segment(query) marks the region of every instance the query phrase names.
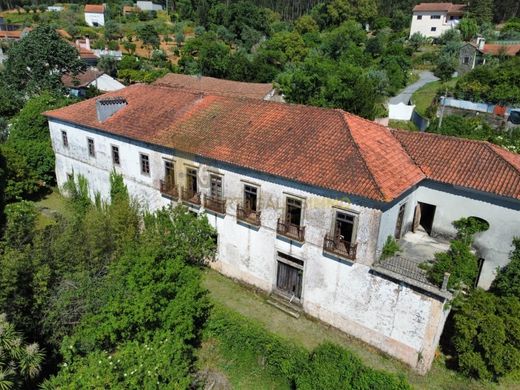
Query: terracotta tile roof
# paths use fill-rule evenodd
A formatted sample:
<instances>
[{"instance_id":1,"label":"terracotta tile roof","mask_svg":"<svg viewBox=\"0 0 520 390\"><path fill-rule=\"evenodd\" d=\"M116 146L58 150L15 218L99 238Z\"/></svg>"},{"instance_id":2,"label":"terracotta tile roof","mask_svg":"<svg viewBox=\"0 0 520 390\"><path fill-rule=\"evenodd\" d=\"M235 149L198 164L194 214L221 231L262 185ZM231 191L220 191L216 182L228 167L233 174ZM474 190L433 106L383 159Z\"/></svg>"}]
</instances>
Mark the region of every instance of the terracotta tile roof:
<instances>
[{"instance_id":1,"label":"terracotta tile roof","mask_svg":"<svg viewBox=\"0 0 520 390\"><path fill-rule=\"evenodd\" d=\"M90 83L94 81L104 73L97 70L92 69L88 69L88 70L75 76L68 74L63 75L61 79L65 87L72 88L76 88L87 87Z\"/></svg>"},{"instance_id":2,"label":"terracotta tile roof","mask_svg":"<svg viewBox=\"0 0 520 390\"><path fill-rule=\"evenodd\" d=\"M464 4L456 4L444 2L445 3L421 3L416 5L413 9L414 12L447 12L451 14L456 13L463 13L465 6Z\"/></svg>"},{"instance_id":3,"label":"terracotta tile roof","mask_svg":"<svg viewBox=\"0 0 520 390\"><path fill-rule=\"evenodd\" d=\"M486 54L495 55L499 55L503 54L511 56L515 56L519 51L520 53L520 44L493 44L487 43L484 45L483 52Z\"/></svg>"},{"instance_id":4,"label":"terracotta tile roof","mask_svg":"<svg viewBox=\"0 0 520 390\"><path fill-rule=\"evenodd\" d=\"M183 89L184 91L201 92L212 94L235 97L247 97L251 98L262 99L273 90L273 85L269 83L252 83L240 82L209 77L200 77L173 73L169 73L154 82L153 84Z\"/></svg>"},{"instance_id":5,"label":"terracotta tile roof","mask_svg":"<svg viewBox=\"0 0 520 390\"><path fill-rule=\"evenodd\" d=\"M11 31L0 31L0 39L15 39L19 40L21 38L23 31L21 30L15 30Z\"/></svg>"},{"instance_id":6,"label":"terracotta tile roof","mask_svg":"<svg viewBox=\"0 0 520 390\"><path fill-rule=\"evenodd\" d=\"M412 158L425 174L429 178L436 181L478 190L516 199L520 199L520 155L513 153L487 142L470 140L427 133L409 132L401 130L391 130Z\"/></svg>"},{"instance_id":7,"label":"terracotta tile roof","mask_svg":"<svg viewBox=\"0 0 520 390\"><path fill-rule=\"evenodd\" d=\"M84 10L85 13L104 13L104 5L102 4L86 4Z\"/></svg>"},{"instance_id":8,"label":"terracotta tile roof","mask_svg":"<svg viewBox=\"0 0 520 390\"><path fill-rule=\"evenodd\" d=\"M362 120L338 110L271 102L260 100L191 93L166 87L137 84L116 92L128 101L127 105L103 123L97 122L94 98L60 109L47 112L47 116L154 144L160 145L307 184L379 201L390 201L425 177L407 155L388 129L371 122Z\"/></svg>"}]
</instances>

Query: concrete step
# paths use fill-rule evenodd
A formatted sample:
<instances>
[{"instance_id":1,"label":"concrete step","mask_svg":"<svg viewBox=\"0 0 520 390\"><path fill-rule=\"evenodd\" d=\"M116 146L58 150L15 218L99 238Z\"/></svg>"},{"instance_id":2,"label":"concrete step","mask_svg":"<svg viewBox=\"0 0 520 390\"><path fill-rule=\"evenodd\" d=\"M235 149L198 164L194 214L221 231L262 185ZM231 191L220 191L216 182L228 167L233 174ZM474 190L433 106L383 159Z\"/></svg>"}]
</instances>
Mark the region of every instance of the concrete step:
<instances>
[{"instance_id":1,"label":"concrete step","mask_svg":"<svg viewBox=\"0 0 520 390\"><path fill-rule=\"evenodd\" d=\"M267 303L275 307L289 315L295 318L299 318L302 312L302 308L296 304L292 303L286 298L273 293L269 297L267 300Z\"/></svg>"}]
</instances>

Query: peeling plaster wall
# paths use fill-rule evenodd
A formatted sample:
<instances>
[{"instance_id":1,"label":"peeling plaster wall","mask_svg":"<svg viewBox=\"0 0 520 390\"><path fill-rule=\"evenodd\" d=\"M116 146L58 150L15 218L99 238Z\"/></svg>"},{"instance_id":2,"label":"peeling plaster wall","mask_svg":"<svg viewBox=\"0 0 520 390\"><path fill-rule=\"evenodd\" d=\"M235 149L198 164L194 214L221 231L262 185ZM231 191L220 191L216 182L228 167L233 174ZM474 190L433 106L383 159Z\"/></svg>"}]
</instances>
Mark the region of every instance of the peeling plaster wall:
<instances>
[{"instance_id":1,"label":"peeling plaster wall","mask_svg":"<svg viewBox=\"0 0 520 390\"><path fill-rule=\"evenodd\" d=\"M113 168L110 145L118 145L121 163L115 170L122 173L130 193L151 210L170 204L170 200L162 196L157 188L164 174L164 159L173 159L177 184L185 183L185 170L187 166L198 168L199 188L203 195L209 193L209 172L216 173L223 176L223 192L227 202L226 216L220 216L207 212L208 222L218 230L218 247L217 260L211 266L227 275L267 291L272 291L276 286L277 252L288 254L304 261L301 304L306 312L402 360L423 373L430 367L445 317L441 301L370 273L378 247L382 212L377 208L351 203L334 195L285 180L217 163L212 163L161 148L94 131L84 130L61 122L50 121L51 138L56 155L56 170L58 185L62 187L71 172L84 175L89 181L91 193L99 192L105 200L109 195L109 175ZM356 263L323 254L323 237L332 229L336 209L348 210L358 215L356 238L358 245ZM297 244L276 234L277 220L283 213L287 195L304 199L303 223L306 227L304 244ZM258 185L260 190L259 208L262 212L262 225L256 228L236 221L236 204L242 202L244 183ZM139 153L148 154L150 161L150 175L141 175ZM87 137L95 140L96 158L88 156ZM61 130L67 131L69 147L65 148L62 142Z\"/></svg>"}]
</instances>

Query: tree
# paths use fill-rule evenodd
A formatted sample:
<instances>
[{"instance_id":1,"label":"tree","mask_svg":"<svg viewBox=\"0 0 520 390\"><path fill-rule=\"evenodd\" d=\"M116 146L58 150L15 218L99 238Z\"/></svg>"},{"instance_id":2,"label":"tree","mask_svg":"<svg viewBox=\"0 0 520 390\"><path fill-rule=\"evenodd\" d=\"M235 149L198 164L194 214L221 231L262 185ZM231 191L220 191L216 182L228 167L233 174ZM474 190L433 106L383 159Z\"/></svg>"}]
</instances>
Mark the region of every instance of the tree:
<instances>
[{"instance_id":1,"label":"tree","mask_svg":"<svg viewBox=\"0 0 520 390\"><path fill-rule=\"evenodd\" d=\"M469 12L472 17L476 19L479 23L488 22L492 22L493 12L493 0L475 0L469 3Z\"/></svg>"},{"instance_id":2,"label":"tree","mask_svg":"<svg viewBox=\"0 0 520 390\"><path fill-rule=\"evenodd\" d=\"M137 35L140 40L142 40L143 44L147 46L151 46L153 48L159 48L160 44L160 41L158 33L155 28L152 24L145 24L137 29Z\"/></svg>"},{"instance_id":3,"label":"tree","mask_svg":"<svg viewBox=\"0 0 520 390\"><path fill-rule=\"evenodd\" d=\"M508 296L520 298L520 238L515 238L513 241L513 249L510 256L508 265L507 265L500 270L492 285L491 291L500 296Z\"/></svg>"},{"instance_id":4,"label":"tree","mask_svg":"<svg viewBox=\"0 0 520 390\"><path fill-rule=\"evenodd\" d=\"M117 74L117 68L118 62L115 57L107 55L106 56L102 56L99 60L97 66L99 70L113 77Z\"/></svg>"},{"instance_id":5,"label":"tree","mask_svg":"<svg viewBox=\"0 0 520 390\"><path fill-rule=\"evenodd\" d=\"M121 36L121 32L120 27L118 23L112 20L108 20L105 24L104 29L104 35L107 41L119 38Z\"/></svg>"},{"instance_id":6,"label":"tree","mask_svg":"<svg viewBox=\"0 0 520 390\"><path fill-rule=\"evenodd\" d=\"M458 25L458 29L461 31L462 37L464 41L470 41L478 32L478 26L476 20L471 18L463 18Z\"/></svg>"},{"instance_id":7,"label":"tree","mask_svg":"<svg viewBox=\"0 0 520 390\"><path fill-rule=\"evenodd\" d=\"M81 60L76 49L62 39L56 31L49 26L39 26L30 32L10 49L8 58L5 64L5 79L10 88L30 96L45 90L58 90L62 88L61 76L67 73L75 75L85 70L85 64Z\"/></svg>"},{"instance_id":8,"label":"tree","mask_svg":"<svg viewBox=\"0 0 520 390\"><path fill-rule=\"evenodd\" d=\"M319 27L315 20L309 15L303 15L295 21L294 26L297 32L302 35L308 33L315 33L319 31Z\"/></svg>"},{"instance_id":9,"label":"tree","mask_svg":"<svg viewBox=\"0 0 520 390\"><path fill-rule=\"evenodd\" d=\"M424 37L421 33L417 32L413 34L412 35L408 41L409 45L416 51L426 42L426 37Z\"/></svg>"},{"instance_id":10,"label":"tree","mask_svg":"<svg viewBox=\"0 0 520 390\"><path fill-rule=\"evenodd\" d=\"M433 72L435 76L439 77L443 81L447 81L451 79L453 75L456 70L458 64L457 59L453 56L445 53L441 55L437 58L436 65Z\"/></svg>"},{"instance_id":11,"label":"tree","mask_svg":"<svg viewBox=\"0 0 520 390\"><path fill-rule=\"evenodd\" d=\"M43 354L36 343L27 345L21 341L21 335L17 332L12 324L7 321L6 315L0 313L0 388L3 390L15 389L20 388L39 375L43 358Z\"/></svg>"}]
</instances>

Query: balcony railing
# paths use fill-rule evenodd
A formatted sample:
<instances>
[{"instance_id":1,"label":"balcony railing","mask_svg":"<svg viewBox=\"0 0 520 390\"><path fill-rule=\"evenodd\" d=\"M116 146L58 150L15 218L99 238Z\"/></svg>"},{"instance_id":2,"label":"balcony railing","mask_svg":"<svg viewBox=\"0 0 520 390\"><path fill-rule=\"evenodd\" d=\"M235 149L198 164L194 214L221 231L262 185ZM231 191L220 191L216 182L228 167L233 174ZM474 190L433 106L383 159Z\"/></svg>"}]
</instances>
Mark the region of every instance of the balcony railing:
<instances>
[{"instance_id":1,"label":"balcony railing","mask_svg":"<svg viewBox=\"0 0 520 390\"><path fill-rule=\"evenodd\" d=\"M259 211L254 211L250 209L241 207L243 206L237 205L237 219L245 222L252 225L259 226L260 226L261 222L260 218L261 216L261 212Z\"/></svg>"},{"instance_id":2,"label":"balcony railing","mask_svg":"<svg viewBox=\"0 0 520 390\"><path fill-rule=\"evenodd\" d=\"M188 203L195 205L199 205L201 204L201 200L200 193L196 192L189 188L187 189L183 187L182 189L181 196L182 200Z\"/></svg>"},{"instance_id":3,"label":"balcony railing","mask_svg":"<svg viewBox=\"0 0 520 390\"><path fill-rule=\"evenodd\" d=\"M326 234L324 238L324 245L323 247L324 251L346 259L354 260L356 259L357 243L351 243L341 238Z\"/></svg>"},{"instance_id":4,"label":"balcony railing","mask_svg":"<svg viewBox=\"0 0 520 390\"><path fill-rule=\"evenodd\" d=\"M160 181L160 193L171 198L173 198L177 199L179 196L178 189L175 183L169 181L161 180Z\"/></svg>"},{"instance_id":5,"label":"balcony railing","mask_svg":"<svg viewBox=\"0 0 520 390\"><path fill-rule=\"evenodd\" d=\"M296 240L300 242L304 242L305 230L304 226L295 225L290 223L286 223L278 219L277 228L277 233L291 239Z\"/></svg>"},{"instance_id":6,"label":"balcony railing","mask_svg":"<svg viewBox=\"0 0 520 390\"><path fill-rule=\"evenodd\" d=\"M225 214L226 212L226 201L223 199L219 197L211 196L205 196L204 199L204 207L209 210L213 211L220 214Z\"/></svg>"}]
</instances>

